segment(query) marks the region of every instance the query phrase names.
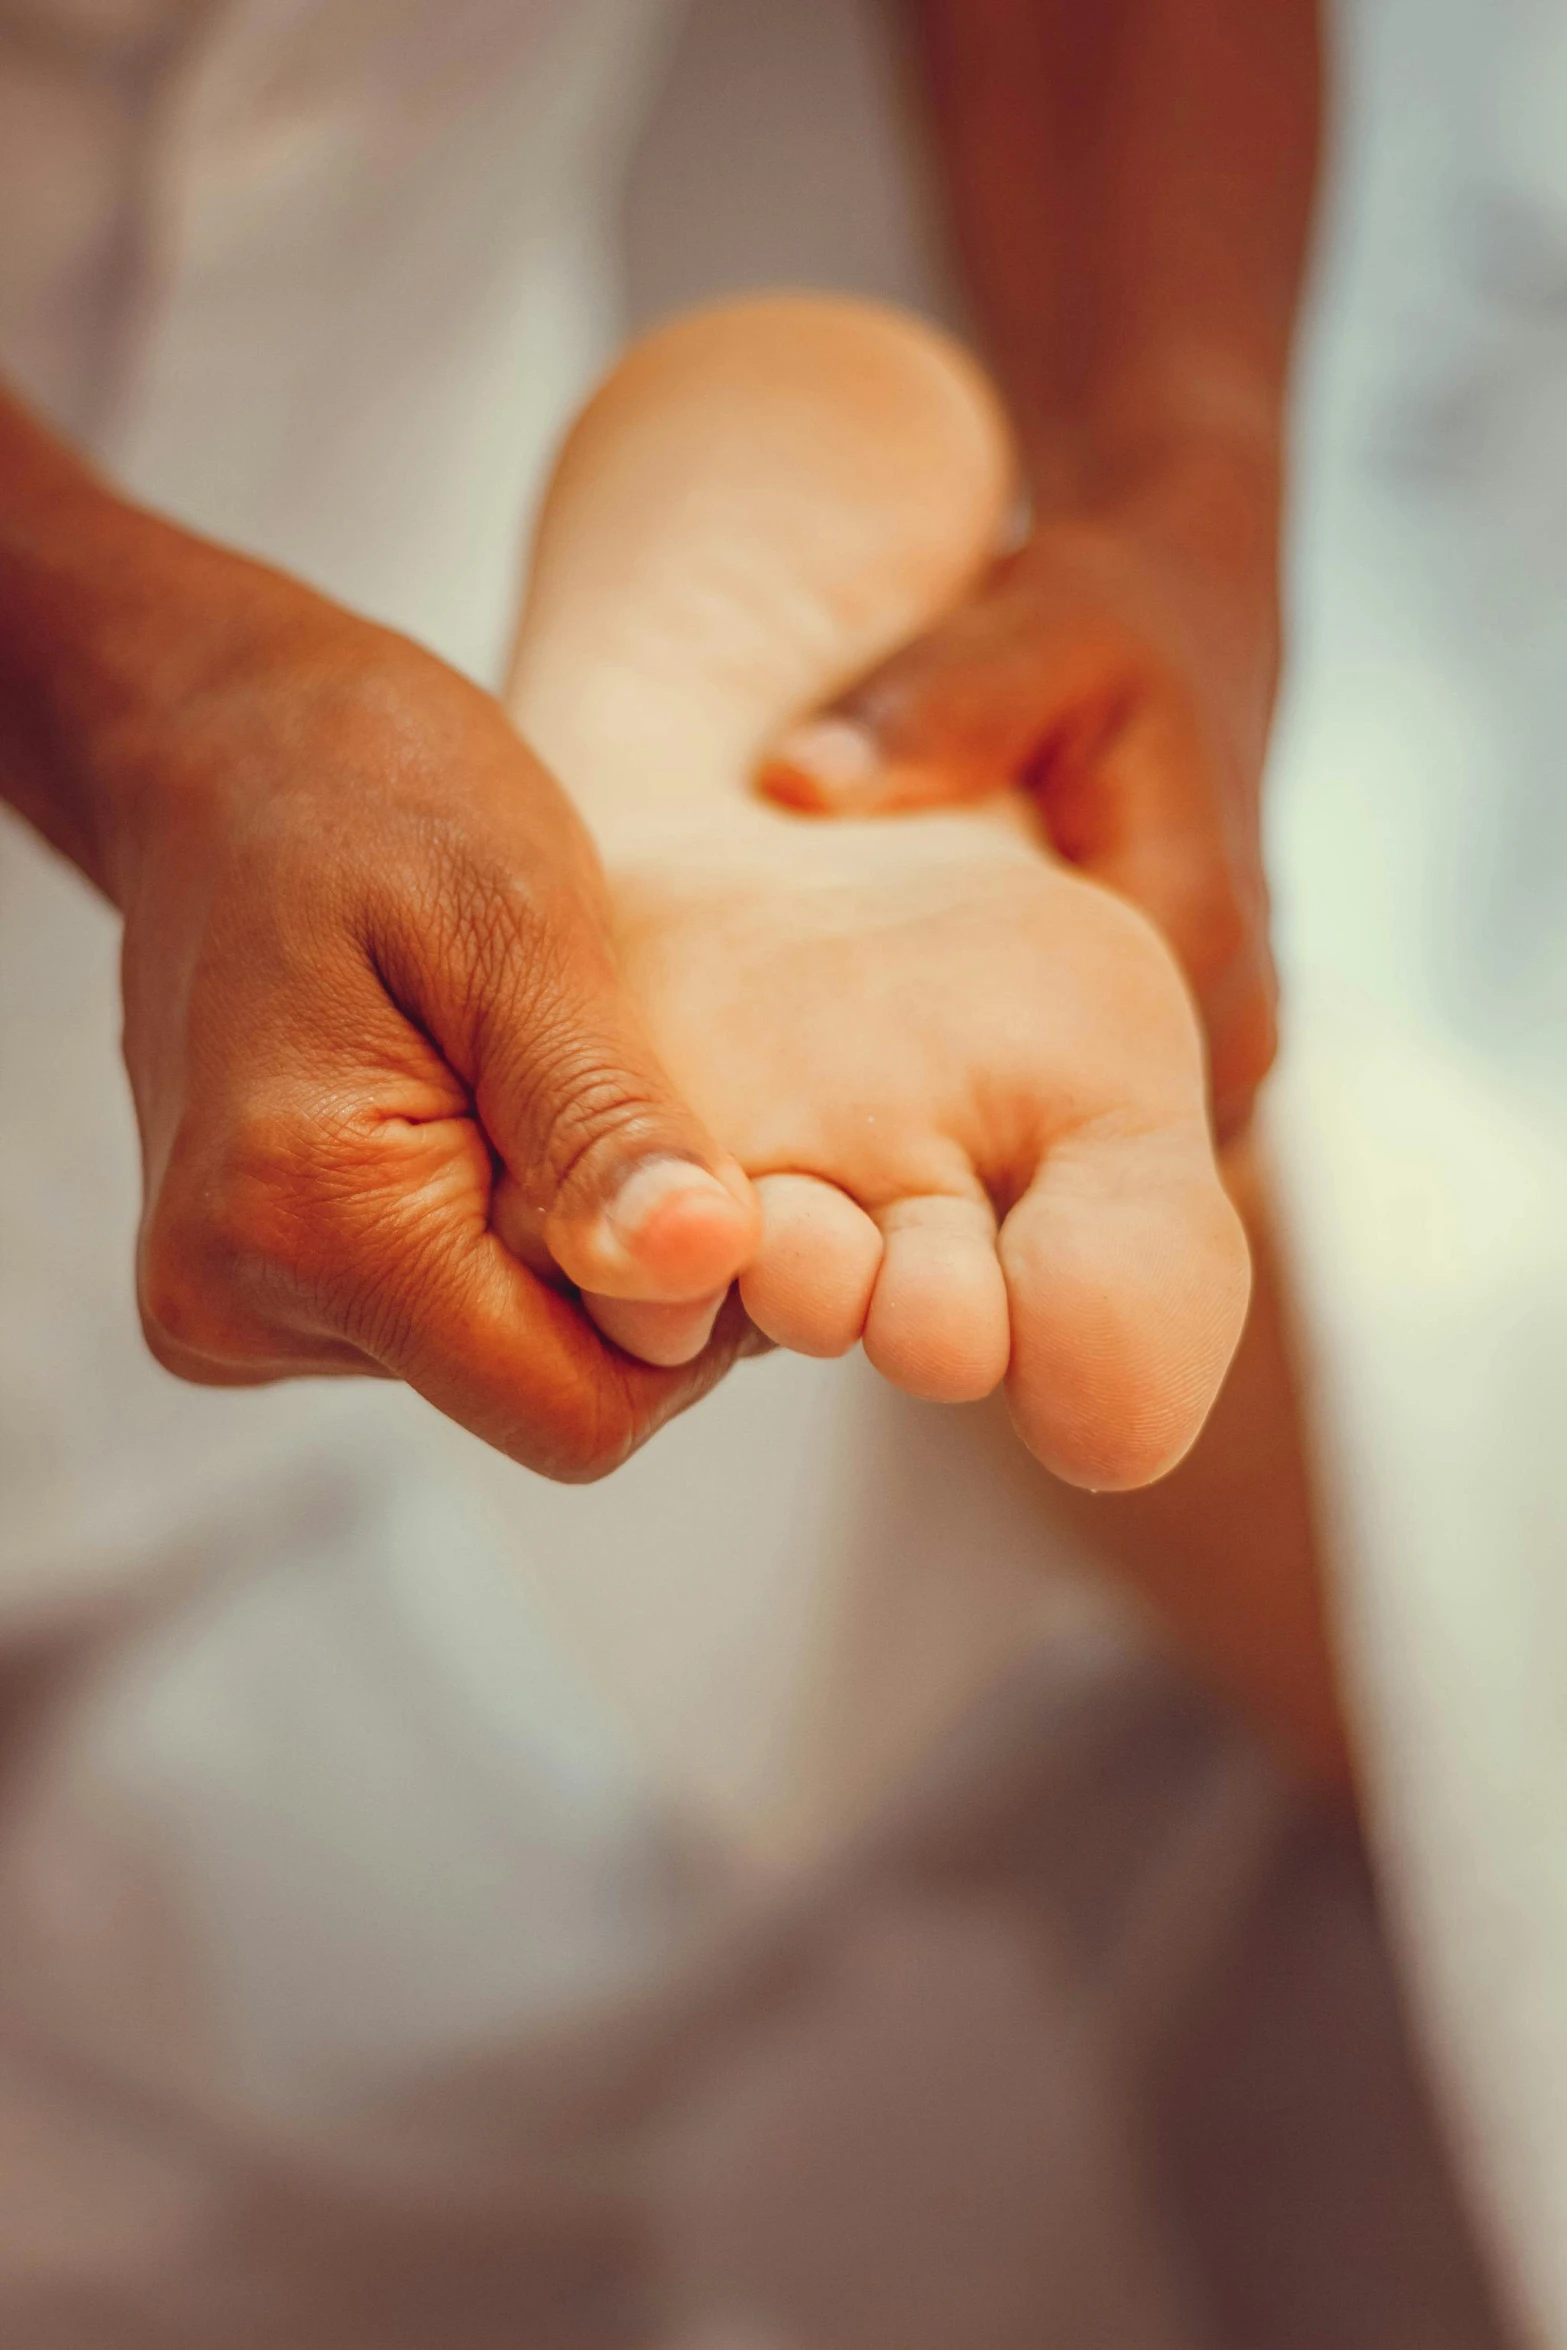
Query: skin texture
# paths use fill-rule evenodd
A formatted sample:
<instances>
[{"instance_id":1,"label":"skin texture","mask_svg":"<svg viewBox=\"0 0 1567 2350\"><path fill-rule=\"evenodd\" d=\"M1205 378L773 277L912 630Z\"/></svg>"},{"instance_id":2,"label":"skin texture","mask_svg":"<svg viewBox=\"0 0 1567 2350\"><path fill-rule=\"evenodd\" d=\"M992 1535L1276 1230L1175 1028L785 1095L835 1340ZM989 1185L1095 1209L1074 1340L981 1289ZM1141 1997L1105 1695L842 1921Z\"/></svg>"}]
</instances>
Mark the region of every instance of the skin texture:
<instances>
[{"instance_id":1,"label":"skin texture","mask_svg":"<svg viewBox=\"0 0 1567 2350\"><path fill-rule=\"evenodd\" d=\"M761 768L762 789L794 808L858 814L960 801L1014 781L1031 789L1058 850L1144 908L1173 945L1201 1003L1220 1133L1241 1127L1275 1048L1275 999L1258 798L1279 659L1278 563L1286 385L1317 165L1319 60L1314 0L908 0L900 10L923 85L958 257L1022 445L1033 523L1019 548L977 582L964 606L853 681L814 718L785 730Z\"/></svg>"},{"instance_id":2,"label":"skin texture","mask_svg":"<svg viewBox=\"0 0 1567 2350\"><path fill-rule=\"evenodd\" d=\"M911 321L850 304L786 300L738 305L679 323L634 351L590 405L571 437L544 511L509 703L592 823L607 865L621 958L666 1065L758 1186L761 1245L740 1286L753 1320L779 1341L827 1355L863 1339L873 1362L911 1392L952 1401L983 1395L1004 1378L1018 1429L1041 1460L1075 1483L1129 1487L1165 1473L1194 1440L1237 1342L1248 1292L1245 1241L1217 1177L1207 1131L1199 1032L1175 963L1147 921L1048 854L1019 793L964 813L822 827L764 807L747 788L756 750L786 711L959 598L987 562L1013 489L1012 453L994 397L956 350ZM636 1313L615 1327L638 1344Z\"/></svg>"},{"instance_id":3,"label":"skin texture","mask_svg":"<svg viewBox=\"0 0 1567 2350\"><path fill-rule=\"evenodd\" d=\"M430 656L278 576L134 511L109 495L16 409L0 410L0 776L12 801L124 912L124 1049L144 1145L145 1201L136 1272L144 1329L160 1363L202 1384L251 1384L304 1373L394 1375L515 1458L561 1478L599 1475L713 1382L752 1335L736 1308L686 1368L654 1370L604 1343L565 1278L623 1298L675 1302L725 1288L753 1250L759 1215L747 1182L670 1083L615 966L602 873L573 809L493 701Z\"/></svg>"}]
</instances>

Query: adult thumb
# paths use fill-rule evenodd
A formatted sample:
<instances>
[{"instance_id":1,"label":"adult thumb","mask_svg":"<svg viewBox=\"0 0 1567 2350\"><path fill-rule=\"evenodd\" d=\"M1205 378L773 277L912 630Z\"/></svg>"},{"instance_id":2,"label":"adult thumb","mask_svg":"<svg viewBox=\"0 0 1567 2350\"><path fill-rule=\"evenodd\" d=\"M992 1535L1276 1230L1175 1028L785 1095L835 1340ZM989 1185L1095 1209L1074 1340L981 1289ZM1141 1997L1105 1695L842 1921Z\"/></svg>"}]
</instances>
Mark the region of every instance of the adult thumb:
<instances>
[{"instance_id":1,"label":"adult thumb","mask_svg":"<svg viewBox=\"0 0 1567 2350\"><path fill-rule=\"evenodd\" d=\"M532 904L476 957L449 941L442 955L425 934L415 1012L466 1082L496 1167L489 1220L502 1242L537 1273L577 1285L606 1334L650 1362L684 1362L700 1351L725 1292L749 1262L759 1236L759 1207L743 1171L714 1139L667 1074L623 981L595 906L569 887Z\"/></svg>"},{"instance_id":2,"label":"adult thumb","mask_svg":"<svg viewBox=\"0 0 1567 2350\"><path fill-rule=\"evenodd\" d=\"M982 603L966 610L889 658L826 706L792 726L765 756L757 775L758 790L777 802L809 814L858 816L915 810L987 796L1015 779L1057 716L1062 689L1057 663L1042 658L996 603Z\"/></svg>"},{"instance_id":3,"label":"adult thumb","mask_svg":"<svg viewBox=\"0 0 1567 2350\"><path fill-rule=\"evenodd\" d=\"M490 1051L475 1090L481 1118L504 1167L492 1207L496 1230L519 1255L539 1266L540 1252L590 1299L658 1310L617 1315L596 1310L601 1328L649 1360L683 1360L700 1349L721 1296L750 1260L759 1234L759 1208L742 1169L714 1140L674 1087L616 977L606 972L540 1018L521 1014L522 1031ZM675 1308L710 1306L698 1335ZM650 1354L635 1342L639 1331L654 1343Z\"/></svg>"}]
</instances>

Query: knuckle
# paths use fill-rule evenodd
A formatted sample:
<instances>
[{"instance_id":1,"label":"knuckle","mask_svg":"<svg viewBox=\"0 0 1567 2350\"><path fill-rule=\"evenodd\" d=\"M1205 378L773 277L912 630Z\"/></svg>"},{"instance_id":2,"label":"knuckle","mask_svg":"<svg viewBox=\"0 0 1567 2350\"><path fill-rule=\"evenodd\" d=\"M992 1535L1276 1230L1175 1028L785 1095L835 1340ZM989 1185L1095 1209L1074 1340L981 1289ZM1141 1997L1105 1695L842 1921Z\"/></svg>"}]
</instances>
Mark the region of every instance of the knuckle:
<instances>
[{"instance_id":1,"label":"knuckle","mask_svg":"<svg viewBox=\"0 0 1567 2350\"><path fill-rule=\"evenodd\" d=\"M601 1482L622 1465L632 1448L629 1444L609 1446L558 1440L551 1446L543 1473L556 1482L577 1486L585 1486Z\"/></svg>"},{"instance_id":2,"label":"knuckle","mask_svg":"<svg viewBox=\"0 0 1567 2350\"><path fill-rule=\"evenodd\" d=\"M273 1351L279 1330L292 1320L291 1302L329 1286L342 1220L333 1203L351 1190L340 1142L328 1121L292 1110L247 1111L215 1157L176 1150L138 1252L138 1298L148 1343L228 1364L245 1364Z\"/></svg>"},{"instance_id":3,"label":"knuckle","mask_svg":"<svg viewBox=\"0 0 1567 2350\"><path fill-rule=\"evenodd\" d=\"M246 1358L243 1340L235 1330L233 1308L195 1239L168 1222L152 1227L139 1253L137 1299L143 1334L150 1351L162 1367L184 1377L198 1377L203 1362L216 1367Z\"/></svg>"},{"instance_id":4,"label":"knuckle","mask_svg":"<svg viewBox=\"0 0 1567 2350\"><path fill-rule=\"evenodd\" d=\"M330 1281L319 1278L297 1283L315 1309L314 1318L327 1324L363 1356L382 1365L411 1365L419 1323L417 1275L400 1265L380 1280L360 1269L358 1277L342 1274Z\"/></svg>"},{"instance_id":5,"label":"knuckle","mask_svg":"<svg viewBox=\"0 0 1567 2350\"><path fill-rule=\"evenodd\" d=\"M225 1363L214 1356L203 1356L175 1344L144 1318L142 1326L144 1343L148 1353L161 1370L185 1384L197 1386L228 1386L235 1383L233 1373L236 1367Z\"/></svg>"},{"instance_id":6,"label":"knuckle","mask_svg":"<svg viewBox=\"0 0 1567 2350\"><path fill-rule=\"evenodd\" d=\"M171 1260L159 1257L144 1261L138 1285L138 1301L143 1335L150 1350L163 1369L180 1369L182 1358L207 1356L214 1323L210 1303L200 1283L193 1280Z\"/></svg>"},{"instance_id":7,"label":"knuckle","mask_svg":"<svg viewBox=\"0 0 1567 2350\"><path fill-rule=\"evenodd\" d=\"M488 997L549 1000L564 987L583 953L607 957L607 941L595 896L589 850L572 832L544 841L518 835L476 837L471 820L458 814L425 812L419 848L419 882L430 898L431 927L446 952Z\"/></svg>"},{"instance_id":8,"label":"knuckle","mask_svg":"<svg viewBox=\"0 0 1567 2350\"><path fill-rule=\"evenodd\" d=\"M614 1379L614 1366L608 1365L609 1378L583 1392L571 1407L558 1414L545 1442L540 1468L555 1482L584 1486L602 1481L622 1465L638 1447L643 1433L624 1386Z\"/></svg>"}]
</instances>

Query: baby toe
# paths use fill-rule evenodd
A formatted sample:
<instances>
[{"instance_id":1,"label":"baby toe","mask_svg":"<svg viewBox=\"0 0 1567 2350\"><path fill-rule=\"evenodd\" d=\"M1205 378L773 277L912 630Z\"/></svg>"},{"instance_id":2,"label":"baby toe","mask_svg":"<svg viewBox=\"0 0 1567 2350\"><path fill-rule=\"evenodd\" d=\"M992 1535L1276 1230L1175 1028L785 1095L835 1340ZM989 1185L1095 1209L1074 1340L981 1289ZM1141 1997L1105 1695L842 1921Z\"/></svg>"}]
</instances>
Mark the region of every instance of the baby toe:
<instances>
[{"instance_id":1,"label":"baby toe","mask_svg":"<svg viewBox=\"0 0 1567 2350\"><path fill-rule=\"evenodd\" d=\"M860 1339L882 1255L882 1236L867 1213L835 1186L812 1176L784 1173L758 1178L754 1187L762 1211L761 1237L755 1258L740 1280L741 1298L755 1326L780 1345L810 1356L831 1357L847 1353Z\"/></svg>"},{"instance_id":2,"label":"baby toe","mask_svg":"<svg viewBox=\"0 0 1567 2350\"><path fill-rule=\"evenodd\" d=\"M1244 1323L1250 1288L1249 1254L1240 1220L1222 1189L1203 1135L1195 1133L1122 1136L1076 1144L1053 1155L1003 1226L999 1247L1010 1303L1014 1346L1007 1390L1018 1432L1042 1463L1068 1482L1099 1490L1126 1489L1153 1482L1173 1468L1195 1440L1221 1386Z\"/></svg>"},{"instance_id":3,"label":"baby toe","mask_svg":"<svg viewBox=\"0 0 1567 2350\"><path fill-rule=\"evenodd\" d=\"M1010 1348L1008 1301L995 1244L995 1220L986 1202L972 1199L931 1196L905 1199L877 1212L885 1249L865 1325L866 1356L893 1383L916 1396L943 1402L975 1401L991 1392L1006 1373Z\"/></svg>"}]
</instances>

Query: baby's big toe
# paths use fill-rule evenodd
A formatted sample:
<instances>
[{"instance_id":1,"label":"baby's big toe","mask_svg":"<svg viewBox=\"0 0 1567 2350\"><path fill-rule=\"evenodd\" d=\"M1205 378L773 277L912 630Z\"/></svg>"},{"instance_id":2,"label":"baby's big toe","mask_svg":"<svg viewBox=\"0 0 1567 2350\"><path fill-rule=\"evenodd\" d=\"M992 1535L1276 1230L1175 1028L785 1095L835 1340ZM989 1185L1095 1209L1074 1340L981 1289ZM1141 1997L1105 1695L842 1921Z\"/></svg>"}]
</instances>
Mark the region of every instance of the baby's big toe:
<instances>
[{"instance_id":1,"label":"baby's big toe","mask_svg":"<svg viewBox=\"0 0 1567 2350\"><path fill-rule=\"evenodd\" d=\"M1053 1158L1004 1224L999 1247L1011 1305L1013 1341L1008 1397L1020 1434L1041 1462L1068 1482L1096 1490L1120 1490L1151 1483L1173 1468L1194 1442L1220 1389L1241 1332L1250 1294L1250 1263L1244 1233L1199 1136L1165 1134L1119 1138Z\"/></svg>"},{"instance_id":2,"label":"baby's big toe","mask_svg":"<svg viewBox=\"0 0 1567 2350\"><path fill-rule=\"evenodd\" d=\"M882 1256L882 1237L866 1212L833 1184L807 1174L780 1173L759 1177L753 1186L761 1209L761 1238L753 1261L740 1278L741 1297L752 1323L777 1344L808 1356L835 1357L846 1353L860 1340Z\"/></svg>"},{"instance_id":3,"label":"baby's big toe","mask_svg":"<svg viewBox=\"0 0 1567 2350\"><path fill-rule=\"evenodd\" d=\"M980 1400L997 1386L1006 1373L1010 1346L1007 1294L997 1256L993 1214L983 1200L932 1196L906 1199L878 1212L885 1248L864 1332L866 1357L895 1385L928 1400L954 1403Z\"/></svg>"}]
</instances>

